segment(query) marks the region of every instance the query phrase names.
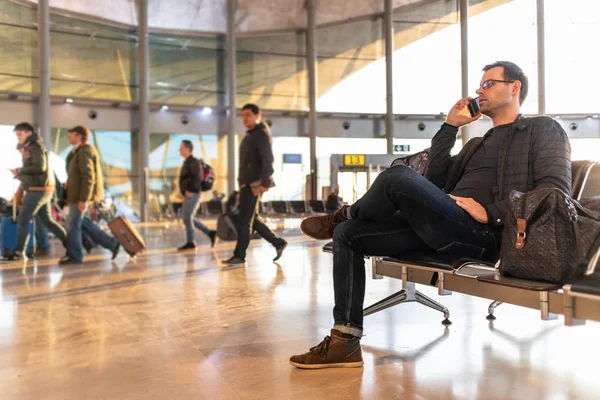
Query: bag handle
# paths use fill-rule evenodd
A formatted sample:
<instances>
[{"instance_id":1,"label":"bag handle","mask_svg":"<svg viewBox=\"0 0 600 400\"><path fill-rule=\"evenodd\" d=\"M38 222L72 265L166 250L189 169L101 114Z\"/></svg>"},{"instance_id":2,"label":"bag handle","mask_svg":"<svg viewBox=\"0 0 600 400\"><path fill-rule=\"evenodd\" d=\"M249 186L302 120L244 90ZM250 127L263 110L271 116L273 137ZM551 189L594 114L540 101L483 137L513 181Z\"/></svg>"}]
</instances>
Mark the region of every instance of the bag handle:
<instances>
[{"instance_id":1,"label":"bag handle","mask_svg":"<svg viewBox=\"0 0 600 400\"><path fill-rule=\"evenodd\" d=\"M527 222L525 218L526 210L526 206L527 194L524 192L520 198L521 202L520 206L520 218L517 219L517 232L515 248L519 249L523 249L525 245Z\"/></svg>"}]
</instances>

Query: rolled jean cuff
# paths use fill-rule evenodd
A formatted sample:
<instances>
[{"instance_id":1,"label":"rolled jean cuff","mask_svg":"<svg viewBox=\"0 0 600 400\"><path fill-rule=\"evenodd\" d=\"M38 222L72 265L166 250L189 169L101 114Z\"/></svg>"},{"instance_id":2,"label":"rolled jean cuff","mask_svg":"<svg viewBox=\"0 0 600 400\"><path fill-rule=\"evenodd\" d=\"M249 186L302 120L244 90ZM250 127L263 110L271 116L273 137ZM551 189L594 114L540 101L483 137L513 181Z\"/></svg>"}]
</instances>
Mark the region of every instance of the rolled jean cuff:
<instances>
[{"instance_id":1,"label":"rolled jean cuff","mask_svg":"<svg viewBox=\"0 0 600 400\"><path fill-rule=\"evenodd\" d=\"M335 329L345 334L349 334L356 337L361 338L363 335L363 329L361 328L354 327L348 324L345 324L340 322L336 322L334 325L333 329Z\"/></svg>"}]
</instances>

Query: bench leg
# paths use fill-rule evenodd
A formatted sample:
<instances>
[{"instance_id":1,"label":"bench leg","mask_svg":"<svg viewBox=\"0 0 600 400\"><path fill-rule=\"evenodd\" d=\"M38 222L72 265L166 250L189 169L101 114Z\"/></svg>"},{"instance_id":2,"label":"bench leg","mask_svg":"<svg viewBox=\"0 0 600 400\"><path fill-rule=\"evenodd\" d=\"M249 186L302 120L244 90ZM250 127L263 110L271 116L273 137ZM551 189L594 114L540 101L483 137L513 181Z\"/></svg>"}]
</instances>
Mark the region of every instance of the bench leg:
<instances>
[{"instance_id":1,"label":"bench leg","mask_svg":"<svg viewBox=\"0 0 600 400\"><path fill-rule=\"evenodd\" d=\"M575 304L573 297L565 293L564 295L564 321L566 326L578 326L585 325L586 321L584 320L574 318L574 312Z\"/></svg>"},{"instance_id":2,"label":"bench leg","mask_svg":"<svg viewBox=\"0 0 600 400\"><path fill-rule=\"evenodd\" d=\"M558 319L558 315L550 312L549 307L549 293L547 292L540 292L540 301L541 319L544 320L554 320Z\"/></svg>"},{"instance_id":3,"label":"bench leg","mask_svg":"<svg viewBox=\"0 0 600 400\"><path fill-rule=\"evenodd\" d=\"M452 324L448 317L450 316L448 308L421 293L415 289L415 283L413 282L403 281L404 289L373 304L363 310L363 315L367 316L402 303L417 302L444 314L444 319L441 323L446 326Z\"/></svg>"},{"instance_id":4,"label":"bench leg","mask_svg":"<svg viewBox=\"0 0 600 400\"><path fill-rule=\"evenodd\" d=\"M448 308L439 303L418 291L415 291L415 300L419 303L435 310L442 312L444 315L444 319L442 322L442 324L447 326L452 324L449 318L449 312Z\"/></svg>"},{"instance_id":5,"label":"bench leg","mask_svg":"<svg viewBox=\"0 0 600 400\"><path fill-rule=\"evenodd\" d=\"M375 303L368 307L363 310L363 315L366 316L373 314L391 307L401 303L410 301L412 300L408 300L409 295L405 289L404 289L387 297Z\"/></svg>"},{"instance_id":6,"label":"bench leg","mask_svg":"<svg viewBox=\"0 0 600 400\"><path fill-rule=\"evenodd\" d=\"M486 319L491 321L496 320L496 317L494 316L494 312L496 308L502 304L504 303L500 301L494 301L489 305L488 310L488 315L486 318Z\"/></svg>"},{"instance_id":7,"label":"bench leg","mask_svg":"<svg viewBox=\"0 0 600 400\"><path fill-rule=\"evenodd\" d=\"M379 279L383 279L383 276L377 274L377 267L378 257L371 257L372 269L372 279L376 280Z\"/></svg>"}]
</instances>

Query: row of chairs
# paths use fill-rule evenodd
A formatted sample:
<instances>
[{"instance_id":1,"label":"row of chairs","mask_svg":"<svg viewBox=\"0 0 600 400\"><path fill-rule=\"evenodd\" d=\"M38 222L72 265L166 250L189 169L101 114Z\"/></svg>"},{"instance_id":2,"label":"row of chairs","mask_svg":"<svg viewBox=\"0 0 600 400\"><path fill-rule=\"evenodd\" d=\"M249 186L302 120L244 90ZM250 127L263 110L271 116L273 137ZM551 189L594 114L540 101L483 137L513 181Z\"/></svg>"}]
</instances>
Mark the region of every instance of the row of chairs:
<instances>
[{"instance_id":1,"label":"row of chairs","mask_svg":"<svg viewBox=\"0 0 600 400\"><path fill-rule=\"evenodd\" d=\"M310 200L306 201L302 200L296 201L279 201L261 202L259 211L262 215L269 216L277 215L282 216L303 216L324 213L326 212L325 205L325 201L321 200ZM224 202L211 201L202 203L197 214L206 216L215 215L220 215L224 213L226 206Z\"/></svg>"},{"instance_id":2,"label":"row of chairs","mask_svg":"<svg viewBox=\"0 0 600 400\"><path fill-rule=\"evenodd\" d=\"M416 290L415 283L436 287L440 296L449 295L456 292L492 300L488 308L487 320L495 320L494 310L504 303L540 310L542 320L556 319L560 315L564 315L566 325L581 325L587 320L600 321L600 252L600 248L592 259L584 276L564 286L542 282L519 279L501 276L496 265L476 260L471 260L449 255L442 255L432 251L409 254L402 258L378 257L371 257L373 279L381 279L385 277L402 280L402 290L375 303L364 310L364 316L369 315L402 303L416 302L443 313L444 317L442 324L451 325L449 309ZM572 198L577 199L600 196L600 164L590 161L574 161L572 165ZM323 247L324 252L332 252L332 242Z\"/></svg>"}]
</instances>

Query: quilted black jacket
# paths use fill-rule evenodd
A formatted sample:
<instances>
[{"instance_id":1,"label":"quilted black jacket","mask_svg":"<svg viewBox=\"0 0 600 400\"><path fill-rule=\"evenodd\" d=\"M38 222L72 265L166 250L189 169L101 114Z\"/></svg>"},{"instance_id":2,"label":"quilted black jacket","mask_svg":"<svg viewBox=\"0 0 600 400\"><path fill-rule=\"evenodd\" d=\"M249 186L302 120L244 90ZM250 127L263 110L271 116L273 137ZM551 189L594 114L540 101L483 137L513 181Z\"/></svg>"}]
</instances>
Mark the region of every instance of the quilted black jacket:
<instances>
[{"instance_id":1,"label":"quilted black jacket","mask_svg":"<svg viewBox=\"0 0 600 400\"><path fill-rule=\"evenodd\" d=\"M568 137L561 125L551 118L543 116L526 118L521 115L515 120L512 129L500 150L501 159L498 164L497 179L498 185L493 188L495 202L486 207L489 223L498 226L503 225L505 217L508 213L508 196L512 190L524 192L543 187L557 188L568 194L571 194L571 149ZM432 145L425 177L446 192L450 194L463 175L467 163L489 132L482 138L472 138L455 157L450 157L450 151L455 144L458 128L444 124L432 140Z\"/></svg>"},{"instance_id":2,"label":"quilted black jacket","mask_svg":"<svg viewBox=\"0 0 600 400\"><path fill-rule=\"evenodd\" d=\"M240 145L239 158L239 168L238 181L240 186L245 185L259 181L262 186L269 188L274 186L273 178L274 168L273 166L274 160L272 149L272 141L268 126L263 123L259 123L252 130L248 130Z\"/></svg>"}]
</instances>

